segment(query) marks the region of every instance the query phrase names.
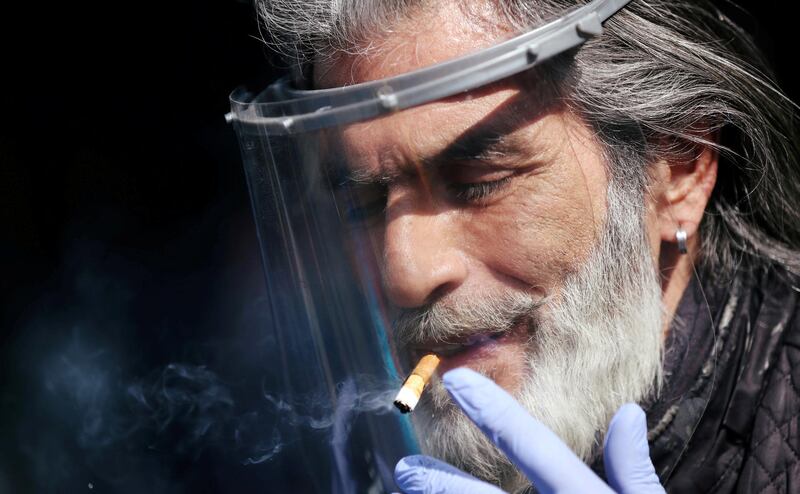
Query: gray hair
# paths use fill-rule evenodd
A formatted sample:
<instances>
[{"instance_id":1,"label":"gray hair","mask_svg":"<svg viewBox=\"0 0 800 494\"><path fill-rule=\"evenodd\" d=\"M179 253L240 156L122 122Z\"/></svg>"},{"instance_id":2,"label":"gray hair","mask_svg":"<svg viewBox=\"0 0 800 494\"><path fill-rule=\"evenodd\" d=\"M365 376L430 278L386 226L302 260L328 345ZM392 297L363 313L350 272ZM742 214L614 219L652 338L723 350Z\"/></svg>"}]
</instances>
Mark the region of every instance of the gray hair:
<instances>
[{"instance_id":1,"label":"gray hair","mask_svg":"<svg viewBox=\"0 0 800 494\"><path fill-rule=\"evenodd\" d=\"M562 92L565 104L591 125L612 156L635 149L651 163L661 159L673 164L691 158L702 147L710 147L721 153L718 180L700 227L701 265L721 276L732 274L740 265L759 267L777 262L793 273L800 273L800 165L798 161L797 108L778 87L767 63L750 36L727 17L709 0L635 0L606 23L607 31L549 67L565 71L558 79L569 84ZM259 0L259 9L273 46L297 66L344 51L367 50L371 34L388 32L397 21L411 16L420 9L436 4L426 0ZM499 21L520 30L583 2L571 0L490 0ZM646 170L616 169L610 171L622 183L646 193Z\"/></svg>"}]
</instances>

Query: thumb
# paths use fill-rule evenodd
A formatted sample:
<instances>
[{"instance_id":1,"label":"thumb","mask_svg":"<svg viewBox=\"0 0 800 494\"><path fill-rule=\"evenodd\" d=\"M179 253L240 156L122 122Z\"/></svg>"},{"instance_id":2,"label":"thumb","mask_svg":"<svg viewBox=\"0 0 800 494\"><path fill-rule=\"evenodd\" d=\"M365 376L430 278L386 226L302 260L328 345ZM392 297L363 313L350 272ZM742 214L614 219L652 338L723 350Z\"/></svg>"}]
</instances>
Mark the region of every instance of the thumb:
<instances>
[{"instance_id":1,"label":"thumb","mask_svg":"<svg viewBox=\"0 0 800 494\"><path fill-rule=\"evenodd\" d=\"M621 494L645 493L649 494L664 493L664 489L661 485L649 455L649 448L647 440L647 427L645 413L638 405L630 403L622 406L612 418L604 443L604 461L607 478L610 485L615 491Z\"/></svg>"}]
</instances>

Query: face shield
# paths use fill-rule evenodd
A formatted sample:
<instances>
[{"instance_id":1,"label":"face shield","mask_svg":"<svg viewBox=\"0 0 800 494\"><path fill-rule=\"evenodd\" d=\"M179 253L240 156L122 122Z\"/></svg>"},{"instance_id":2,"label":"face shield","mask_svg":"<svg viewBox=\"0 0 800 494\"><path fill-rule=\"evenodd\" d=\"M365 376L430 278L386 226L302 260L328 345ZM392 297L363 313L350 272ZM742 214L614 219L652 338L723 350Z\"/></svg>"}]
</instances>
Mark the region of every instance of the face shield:
<instances>
[{"instance_id":1,"label":"face shield","mask_svg":"<svg viewBox=\"0 0 800 494\"><path fill-rule=\"evenodd\" d=\"M487 227L488 203L511 192L503 188L516 176L528 172L531 164L519 156L548 152L526 148L528 127L553 110L534 68L602 33L603 22L629 2L625 0L596 0L490 48L385 79L329 89L305 90L294 88L288 78L278 80L258 95L234 91L229 119L238 133L261 248L268 296L269 326L265 330L274 354L263 389L279 415L275 433L283 439L265 454L264 469L275 491L314 492L389 492L395 489L392 472L399 457L419 452L420 429L392 404L405 378L421 357L431 353L454 366L465 349L488 346L508 328L484 328L484 333L457 326L449 333L425 329L433 324L416 310L449 290L449 278L462 275L437 245L476 244L492 236ZM428 224L432 233L412 233L413 222ZM503 220L499 208L492 217Z\"/></svg>"}]
</instances>

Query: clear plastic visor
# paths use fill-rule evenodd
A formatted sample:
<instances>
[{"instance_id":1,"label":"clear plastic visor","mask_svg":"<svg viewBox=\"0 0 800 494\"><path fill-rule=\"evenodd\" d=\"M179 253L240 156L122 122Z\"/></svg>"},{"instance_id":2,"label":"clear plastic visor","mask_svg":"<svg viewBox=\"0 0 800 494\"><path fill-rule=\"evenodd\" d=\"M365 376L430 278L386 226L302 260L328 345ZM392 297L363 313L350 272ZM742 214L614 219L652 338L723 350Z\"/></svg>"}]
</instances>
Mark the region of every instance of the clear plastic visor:
<instances>
[{"instance_id":1,"label":"clear plastic visor","mask_svg":"<svg viewBox=\"0 0 800 494\"><path fill-rule=\"evenodd\" d=\"M276 492L395 492L392 474L395 463L404 455L419 452L425 433L417 421L433 419L424 394L413 420L396 409L392 402L409 372L425 354L436 354L445 362L474 345L490 345L505 329L452 326L449 333L425 325L426 309L457 286L449 283L452 256L487 256L489 240L498 251L518 252L527 237L511 234L524 226L519 211L542 211L548 180L538 177L567 159L582 160L568 142L576 127L559 106L559 82L534 66L598 33L602 21L628 2L597 0L539 29L541 33L492 52L484 50L481 63L465 64L458 60L399 77L342 89L305 92L290 89L284 79L253 99L242 93L234 93L232 117L239 136L264 263L270 315L267 333L274 342L274 362L270 364L265 392L287 412L282 435L296 438L263 464ZM576 200L588 219L593 215L588 199ZM484 259L488 263L502 264L513 259Z\"/></svg>"}]
</instances>

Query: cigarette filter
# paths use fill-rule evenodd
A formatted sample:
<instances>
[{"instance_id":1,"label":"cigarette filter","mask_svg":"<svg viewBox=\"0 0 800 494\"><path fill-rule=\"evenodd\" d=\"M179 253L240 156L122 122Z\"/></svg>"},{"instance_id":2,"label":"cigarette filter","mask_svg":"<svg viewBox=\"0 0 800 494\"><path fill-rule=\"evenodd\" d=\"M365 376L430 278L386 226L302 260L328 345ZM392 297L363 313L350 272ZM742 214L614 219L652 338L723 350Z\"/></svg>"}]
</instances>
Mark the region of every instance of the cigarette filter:
<instances>
[{"instance_id":1,"label":"cigarette filter","mask_svg":"<svg viewBox=\"0 0 800 494\"><path fill-rule=\"evenodd\" d=\"M394 405L403 413L408 413L413 411L418 402L425 387L439 364L440 358L433 354L427 354L421 358L419 362L404 382L394 401Z\"/></svg>"}]
</instances>

